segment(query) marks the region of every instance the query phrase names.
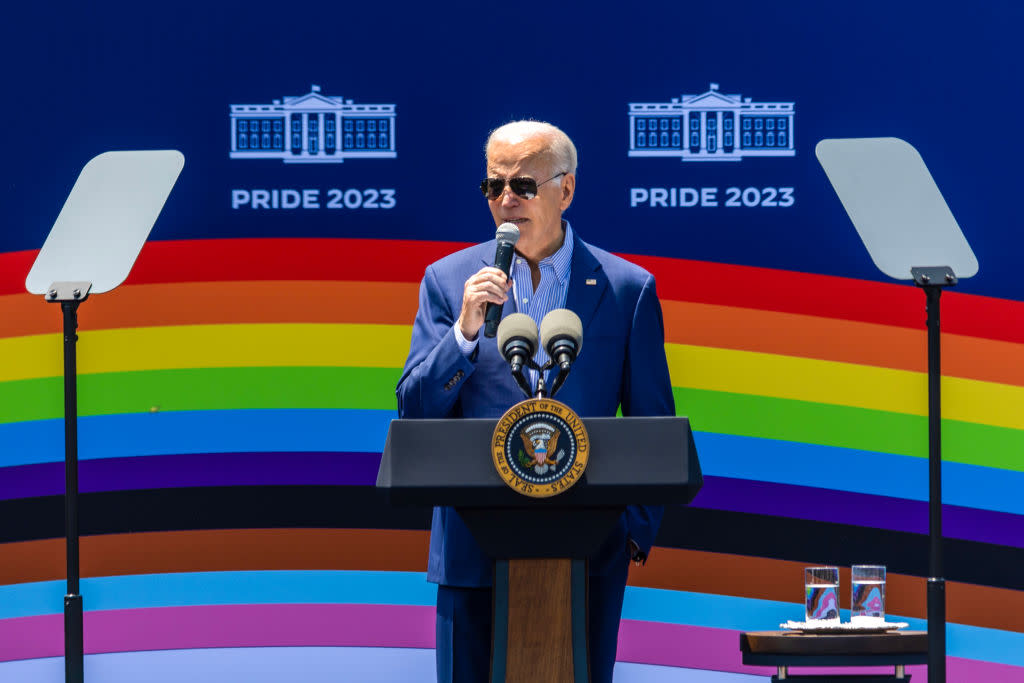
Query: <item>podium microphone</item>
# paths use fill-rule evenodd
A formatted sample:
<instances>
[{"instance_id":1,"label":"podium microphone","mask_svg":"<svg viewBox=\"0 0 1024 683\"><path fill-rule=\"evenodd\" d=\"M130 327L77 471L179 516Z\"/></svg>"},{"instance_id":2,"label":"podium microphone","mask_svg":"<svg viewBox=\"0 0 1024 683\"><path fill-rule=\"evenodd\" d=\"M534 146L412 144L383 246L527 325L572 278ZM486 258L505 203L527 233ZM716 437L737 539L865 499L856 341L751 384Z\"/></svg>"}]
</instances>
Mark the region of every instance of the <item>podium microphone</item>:
<instances>
[{"instance_id":1,"label":"podium microphone","mask_svg":"<svg viewBox=\"0 0 1024 683\"><path fill-rule=\"evenodd\" d=\"M495 236L497 242L494 266L509 276L514 252L514 247L520 236L520 229L512 223L503 223L498 227ZM501 304L487 303L485 317L484 336L490 338L495 337L501 317L502 309Z\"/></svg>"},{"instance_id":2,"label":"podium microphone","mask_svg":"<svg viewBox=\"0 0 1024 683\"><path fill-rule=\"evenodd\" d=\"M527 365L538 347L538 332L536 323L530 316L522 313L513 313L500 322L497 332L497 338L498 348L504 358L509 362L513 376L520 387L528 397L532 396L532 391L523 373L523 367Z\"/></svg>"},{"instance_id":3,"label":"podium microphone","mask_svg":"<svg viewBox=\"0 0 1024 683\"><path fill-rule=\"evenodd\" d=\"M550 394L553 398L568 376L572 364L576 359L581 350L583 333L581 320L575 313L567 309L557 309L548 313L542 320L540 328L540 333L544 343L544 347L552 361L558 366L559 371L551 387Z\"/></svg>"}]
</instances>

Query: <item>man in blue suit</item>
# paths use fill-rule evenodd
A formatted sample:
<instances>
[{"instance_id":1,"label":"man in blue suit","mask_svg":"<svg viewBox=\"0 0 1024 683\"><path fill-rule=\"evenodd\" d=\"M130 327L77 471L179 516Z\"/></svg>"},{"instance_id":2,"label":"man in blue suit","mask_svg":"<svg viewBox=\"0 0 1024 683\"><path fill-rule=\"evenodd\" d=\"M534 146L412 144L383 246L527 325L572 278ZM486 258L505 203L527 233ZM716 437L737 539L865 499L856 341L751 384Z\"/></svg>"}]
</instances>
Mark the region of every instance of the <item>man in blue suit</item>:
<instances>
[{"instance_id":1,"label":"man in blue suit","mask_svg":"<svg viewBox=\"0 0 1024 683\"><path fill-rule=\"evenodd\" d=\"M583 417L625 415L675 415L664 345L663 321L653 277L643 269L582 241L562 215L575 197L576 148L560 129L545 123L520 120L493 130L486 145L487 177L481 184L496 226L511 221L521 229L510 279L492 265L496 247L494 240L457 252L429 266L422 281L410 352L396 391L401 418L499 417L523 397L494 341L481 335L487 303L503 305L503 316L519 311L539 321L550 310L565 307L575 312L583 321L583 343L572 372L557 397ZM434 509L427 580L438 583L437 664L439 683L480 683L488 679L490 653L492 560L485 556L454 509ZM591 674L593 683L610 683L616 654L618 628L629 562L646 560L663 513L656 507L630 506L589 566L589 617Z\"/></svg>"}]
</instances>

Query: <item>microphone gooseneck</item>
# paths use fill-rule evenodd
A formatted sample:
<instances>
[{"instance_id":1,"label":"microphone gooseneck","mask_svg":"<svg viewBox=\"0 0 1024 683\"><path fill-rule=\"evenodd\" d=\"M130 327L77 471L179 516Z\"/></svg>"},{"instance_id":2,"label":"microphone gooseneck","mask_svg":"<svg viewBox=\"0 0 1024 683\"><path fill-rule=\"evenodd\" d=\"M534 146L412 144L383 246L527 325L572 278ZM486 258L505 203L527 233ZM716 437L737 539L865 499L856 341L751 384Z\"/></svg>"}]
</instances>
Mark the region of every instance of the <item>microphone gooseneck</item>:
<instances>
[{"instance_id":1,"label":"microphone gooseneck","mask_svg":"<svg viewBox=\"0 0 1024 683\"><path fill-rule=\"evenodd\" d=\"M514 252L514 248L520 237L520 229L512 223L503 223L498 228L495 235L496 243L496 252L493 266L504 272L507 278L510 272ZM485 314L484 336L490 338L495 337L501 317L502 306L494 303L487 303Z\"/></svg>"}]
</instances>

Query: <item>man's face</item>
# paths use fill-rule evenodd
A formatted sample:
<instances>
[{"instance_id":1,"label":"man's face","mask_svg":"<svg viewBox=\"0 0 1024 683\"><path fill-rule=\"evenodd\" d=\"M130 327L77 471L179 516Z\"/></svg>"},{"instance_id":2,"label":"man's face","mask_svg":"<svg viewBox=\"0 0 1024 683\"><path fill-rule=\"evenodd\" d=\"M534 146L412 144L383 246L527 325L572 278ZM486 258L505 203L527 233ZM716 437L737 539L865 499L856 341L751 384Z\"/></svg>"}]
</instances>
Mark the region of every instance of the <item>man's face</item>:
<instances>
[{"instance_id":1,"label":"man's face","mask_svg":"<svg viewBox=\"0 0 1024 683\"><path fill-rule=\"evenodd\" d=\"M545 152L549 141L543 136L534 136L519 140L493 139L488 150L487 177L507 179L523 176L533 177L540 186L535 197L528 200L518 196L506 184L503 194L488 202L496 226L509 221L520 228L520 239L517 245L517 250L530 257L552 243L561 239L561 215L571 202L573 196L575 179L572 175L561 176L541 185L544 181L568 169L554 167L550 155Z\"/></svg>"}]
</instances>

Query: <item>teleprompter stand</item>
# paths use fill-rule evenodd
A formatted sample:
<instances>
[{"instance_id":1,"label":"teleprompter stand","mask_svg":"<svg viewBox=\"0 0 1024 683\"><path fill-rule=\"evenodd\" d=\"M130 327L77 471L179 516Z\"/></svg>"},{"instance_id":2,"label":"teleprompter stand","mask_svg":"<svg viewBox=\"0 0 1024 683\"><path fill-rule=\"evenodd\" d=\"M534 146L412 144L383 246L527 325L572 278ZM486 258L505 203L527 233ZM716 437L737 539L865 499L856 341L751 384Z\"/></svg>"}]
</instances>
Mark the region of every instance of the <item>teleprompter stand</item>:
<instances>
[{"instance_id":1,"label":"teleprompter stand","mask_svg":"<svg viewBox=\"0 0 1024 683\"><path fill-rule=\"evenodd\" d=\"M917 150L904 141L895 138L824 139L816 146L816 155L875 264L884 274L896 279L910 279L925 292L927 315L929 450L929 576L927 586L928 639L928 675L930 683L946 683L945 584L942 553L940 298L943 287L955 285L959 279L973 276L978 270L977 260Z\"/></svg>"},{"instance_id":2,"label":"teleprompter stand","mask_svg":"<svg viewBox=\"0 0 1024 683\"><path fill-rule=\"evenodd\" d=\"M67 590L64 600L65 650L65 680L69 683L82 683L84 679L84 607L80 587L78 496L77 377L78 308L90 295L111 291L125 280L153 226L183 166L184 157L177 151L106 152L88 161L77 180L26 279L26 289L33 294L42 294L47 302L60 303L63 325L66 493L65 498Z\"/></svg>"},{"instance_id":3,"label":"teleprompter stand","mask_svg":"<svg viewBox=\"0 0 1024 683\"><path fill-rule=\"evenodd\" d=\"M507 487L494 468L490 451L496 420L480 419L398 420L391 422L376 485L387 490L393 505L452 506L457 510L486 554L495 559L494 609L491 683L586 683L590 680L587 627L587 558L594 555L628 504L689 504L703 483L688 419L676 417L584 418L591 445L589 463L582 480L565 492L550 498L529 498Z\"/></svg>"}]
</instances>

